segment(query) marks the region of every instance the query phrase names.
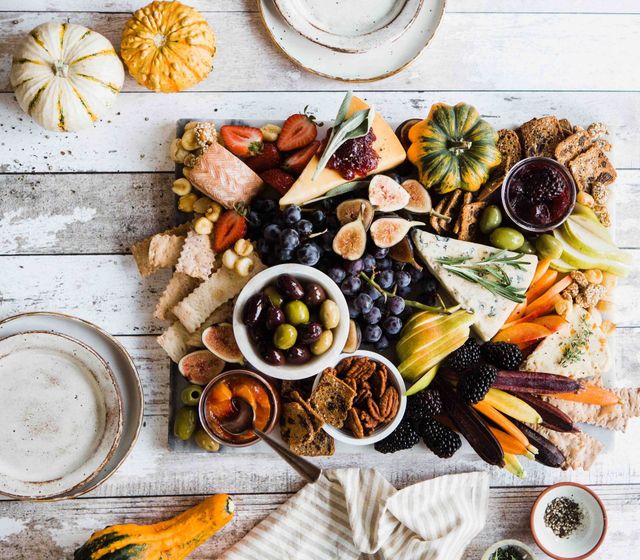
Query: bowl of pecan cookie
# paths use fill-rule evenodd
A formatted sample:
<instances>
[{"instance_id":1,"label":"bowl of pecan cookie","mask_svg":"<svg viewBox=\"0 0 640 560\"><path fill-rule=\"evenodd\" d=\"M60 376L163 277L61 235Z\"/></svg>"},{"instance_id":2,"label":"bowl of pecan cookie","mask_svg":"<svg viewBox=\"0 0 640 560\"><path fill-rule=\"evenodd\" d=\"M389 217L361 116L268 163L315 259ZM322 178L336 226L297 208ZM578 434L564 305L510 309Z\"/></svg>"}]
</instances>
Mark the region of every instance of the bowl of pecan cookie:
<instances>
[{"instance_id":1,"label":"bowl of pecan cookie","mask_svg":"<svg viewBox=\"0 0 640 560\"><path fill-rule=\"evenodd\" d=\"M325 432L337 440L353 445L369 445L381 440L393 432L403 417L406 407L405 384L399 372L390 360L375 352L360 350L352 354L342 354L334 367L326 368L315 378L313 390L313 406L324 420L323 428Z\"/></svg>"}]
</instances>

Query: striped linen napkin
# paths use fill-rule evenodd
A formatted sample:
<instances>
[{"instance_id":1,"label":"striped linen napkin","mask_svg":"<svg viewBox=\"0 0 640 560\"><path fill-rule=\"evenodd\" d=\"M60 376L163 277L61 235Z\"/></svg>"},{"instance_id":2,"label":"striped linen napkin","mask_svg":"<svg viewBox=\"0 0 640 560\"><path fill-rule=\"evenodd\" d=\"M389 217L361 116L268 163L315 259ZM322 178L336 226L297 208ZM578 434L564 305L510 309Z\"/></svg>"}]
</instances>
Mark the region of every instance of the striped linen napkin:
<instances>
[{"instance_id":1,"label":"striped linen napkin","mask_svg":"<svg viewBox=\"0 0 640 560\"><path fill-rule=\"evenodd\" d=\"M318 481L305 487L254 528L240 541L221 556L221 560L349 560L354 559L459 560L471 540L483 528L486 518L489 488L488 473L477 472L444 476L415 484L398 491L375 469L351 468L325 471Z\"/></svg>"}]
</instances>

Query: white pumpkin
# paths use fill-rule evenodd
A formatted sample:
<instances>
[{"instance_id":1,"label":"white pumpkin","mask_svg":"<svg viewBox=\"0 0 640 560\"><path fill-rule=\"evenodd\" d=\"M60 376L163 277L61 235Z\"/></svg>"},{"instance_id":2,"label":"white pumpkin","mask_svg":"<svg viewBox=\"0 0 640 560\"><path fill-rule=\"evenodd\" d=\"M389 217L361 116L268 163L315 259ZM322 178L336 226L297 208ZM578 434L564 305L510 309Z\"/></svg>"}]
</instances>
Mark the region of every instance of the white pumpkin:
<instances>
[{"instance_id":1,"label":"white pumpkin","mask_svg":"<svg viewBox=\"0 0 640 560\"><path fill-rule=\"evenodd\" d=\"M22 109L44 128L55 131L77 131L90 125L104 114L114 103L124 81L124 68L111 43L102 35L83 26L67 23L52 22L43 24L33 29L14 54L10 79L18 101Z\"/></svg>"}]
</instances>

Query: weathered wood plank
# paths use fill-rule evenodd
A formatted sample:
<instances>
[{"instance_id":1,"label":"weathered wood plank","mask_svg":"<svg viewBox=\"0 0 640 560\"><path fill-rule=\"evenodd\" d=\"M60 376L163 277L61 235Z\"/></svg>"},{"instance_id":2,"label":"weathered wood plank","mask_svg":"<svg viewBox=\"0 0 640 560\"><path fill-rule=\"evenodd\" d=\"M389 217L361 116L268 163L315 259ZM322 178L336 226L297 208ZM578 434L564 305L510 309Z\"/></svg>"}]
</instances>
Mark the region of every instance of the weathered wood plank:
<instances>
[{"instance_id":1,"label":"weathered wood plank","mask_svg":"<svg viewBox=\"0 0 640 560\"><path fill-rule=\"evenodd\" d=\"M640 19L623 14L478 13L446 12L436 35L427 49L410 69L379 82L386 89L418 89L426 87L425 76L431 89L522 90L640 90L640 76L634 71L640 61L636 40L640 27ZM219 47L213 73L194 89L206 91L248 89L247 77L251 76L250 90L311 89L315 88L339 90L345 88L343 84L306 73L289 61L271 41L259 14L242 12L208 12L206 16L218 38ZM0 12L0 91L10 91L9 76L11 54L27 32L39 24L51 20L50 12L18 12ZM68 14L69 21L88 26L103 34L118 48L123 27L130 15L125 13L110 14L77 12ZM124 91L141 91L141 87L128 77ZM603 37L615 37L604 49L601 45ZM585 72L582 64L576 61L588 61L589 71ZM456 64L441 64L453 56ZM562 37L562 47L557 46Z\"/></svg>"},{"instance_id":2,"label":"weathered wood plank","mask_svg":"<svg viewBox=\"0 0 640 560\"><path fill-rule=\"evenodd\" d=\"M200 501L202 496L184 496L180 497L143 497L83 499L61 503L48 503L4 502L1 520L4 524L0 534L0 557L16 560L31 560L35 558L66 558L96 530L117 523L152 523L175 515ZM484 549L495 541L505 538L517 538L535 548L528 524L530 510L542 487L525 488L491 488L487 524L479 536L473 540L465 555L468 560L478 560ZM598 554L600 558L628 557L629 551L637 547L639 540L636 532L630 529L640 523L640 485L622 485L618 486L595 486L594 490L598 493L607 509L609 524L608 536ZM289 494L239 494L234 496L236 515L230 523L189 557L193 560L213 559L238 540L256 524L289 498ZM211 488L209 492L224 491L220 488Z\"/></svg>"},{"instance_id":3,"label":"weathered wood plank","mask_svg":"<svg viewBox=\"0 0 640 560\"><path fill-rule=\"evenodd\" d=\"M126 253L134 242L170 226L176 202L170 188L174 173L162 173L38 174L0 174L0 243L0 254L37 254ZM615 188L616 223L615 230L616 241L622 248L640 248L640 222L636 219L640 212L640 170L621 170Z\"/></svg>"},{"instance_id":4,"label":"weathered wood plank","mask_svg":"<svg viewBox=\"0 0 640 560\"><path fill-rule=\"evenodd\" d=\"M173 171L173 165L168 154L169 145L175 134L175 122L181 118L190 118L280 120L308 104L320 119L332 120L343 96L342 92L301 92L291 91L271 95L259 92L231 93L184 93L177 95L160 95L137 93L121 94L113 114L93 128L78 133L66 134L51 133L40 128L21 112L12 94L0 94L0 172L34 173L39 172L76 172L80 171L121 172ZM408 118L425 116L433 103L439 101L454 103L464 100L475 105L486 119L496 128L517 126L535 116L558 114L584 126L596 120L608 123L614 145L613 161L618 168L640 168L640 93L610 92L529 92L425 91L411 92L371 91L370 87L355 88L392 123L397 124ZM431 86L432 82L421 82L420 87ZM285 78L277 82L288 88Z\"/></svg>"}]
</instances>

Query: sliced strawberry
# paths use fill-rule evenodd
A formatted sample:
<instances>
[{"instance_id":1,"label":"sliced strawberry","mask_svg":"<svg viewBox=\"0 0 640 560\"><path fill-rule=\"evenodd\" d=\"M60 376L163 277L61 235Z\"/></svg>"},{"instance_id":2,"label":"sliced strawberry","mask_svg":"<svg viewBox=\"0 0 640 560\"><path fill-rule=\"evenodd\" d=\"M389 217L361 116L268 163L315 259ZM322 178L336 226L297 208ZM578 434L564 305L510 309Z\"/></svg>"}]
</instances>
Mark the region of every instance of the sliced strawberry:
<instances>
[{"instance_id":1,"label":"sliced strawberry","mask_svg":"<svg viewBox=\"0 0 640 560\"><path fill-rule=\"evenodd\" d=\"M295 178L281 169L271 169L262 173L260 176L264 182L275 189L282 195L286 194L286 193L295 182Z\"/></svg>"},{"instance_id":2,"label":"sliced strawberry","mask_svg":"<svg viewBox=\"0 0 640 560\"><path fill-rule=\"evenodd\" d=\"M246 159L245 162L249 167L257 173L270 169L278 167L281 161L281 157L279 151L274 143L264 142L262 153L261 153Z\"/></svg>"},{"instance_id":3,"label":"sliced strawberry","mask_svg":"<svg viewBox=\"0 0 640 560\"><path fill-rule=\"evenodd\" d=\"M214 224L213 237L213 249L215 253L221 253L233 245L238 240L244 238L247 232L247 224L246 219L235 210L231 209L225 211Z\"/></svg>"},{"instance_id":4,"label":"sliced strawberry","mask_svg":"<svg viewBox=\"0 0 640 560\"><path fill-rule=\"evenodd\" d=\"M316 139L317 133L317 128L315 123L310 117L305 114L295 114L287 118L277 139L277 146L280 151L286 151L295 150L306 146Z\"/></svg>"},{"instance_id":5,"label":"sliced strawberry","mask_svg":"<svg viewBox=\"0 0 640 560\"><path fill-rule=\"evenodd\" d=\"M263 148L263 135L260 129L252 127L235 125L226 125L221 127L220 132L225 147L235 155L241 157L249 157L261 153Z\"/></svg>"},{"instance_id":6,"label":"sliced strawberry","mask_svg":"<svg viewBox=\"0 0 640 560\"><path fill-rule=\"evenodd\" d=\"M311 144L293 153L286 157L282 165L282 168L287 171L299 175L304 169L312 158L317 152L320 145L320 141L313 141Z\"/></svg>"}]
</instances>

